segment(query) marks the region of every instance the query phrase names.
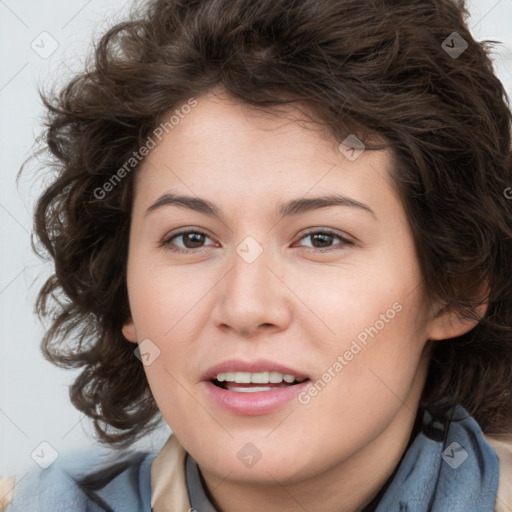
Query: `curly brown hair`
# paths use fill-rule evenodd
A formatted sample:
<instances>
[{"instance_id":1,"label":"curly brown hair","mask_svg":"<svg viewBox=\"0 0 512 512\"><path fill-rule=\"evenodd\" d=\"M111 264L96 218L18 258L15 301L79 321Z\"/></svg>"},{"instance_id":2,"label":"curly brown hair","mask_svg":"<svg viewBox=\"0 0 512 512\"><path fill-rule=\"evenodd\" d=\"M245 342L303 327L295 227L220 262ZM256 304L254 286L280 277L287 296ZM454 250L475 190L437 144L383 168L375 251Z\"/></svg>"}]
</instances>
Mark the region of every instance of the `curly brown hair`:
<instances>
[{"instance_id":1,"label":"curly brown hair","mask_svg":"<svg viewBox=\"0 0 512 512\"><path fill-rule=\"evenodd\" d=\"M45 358L64 368L84 368L69 390L73 405L93 420L100 442L123 448L158 426L161 419L142 366L120 330L130 315L126 283L126 267L135 165L130 173L125 166L163 117L191 98L220 87L257 110L292 103L308 107L325 131L340 142L349 132L368 142L372 136L390 148L397 164L392 174L407 211L429 297L441 300L463 317L476 318L475 306L488 300L485 316L465 335L435 344L421 406L442 417L455 401L464 406L488 434L512 433L512 203L503 192L512 185L511 112L503 86L494 74L490 54L494 41L475 42L466 25L468 13L462 1L438 0L153 0L133 11L129 19L112 27L98 42L87 68L58 92L41 95L48 112L45 141L53 157L55 176L39 199L35 211L35 250L52 258L56 269L40 291L35 308L41 317L50 316L52 323L41 344ZM107 190L104 186L125 165L121 180ZM454 55L455 39L463 51ZM480 290L489 290L483 299Z\"/></svg>"}]
</instances>

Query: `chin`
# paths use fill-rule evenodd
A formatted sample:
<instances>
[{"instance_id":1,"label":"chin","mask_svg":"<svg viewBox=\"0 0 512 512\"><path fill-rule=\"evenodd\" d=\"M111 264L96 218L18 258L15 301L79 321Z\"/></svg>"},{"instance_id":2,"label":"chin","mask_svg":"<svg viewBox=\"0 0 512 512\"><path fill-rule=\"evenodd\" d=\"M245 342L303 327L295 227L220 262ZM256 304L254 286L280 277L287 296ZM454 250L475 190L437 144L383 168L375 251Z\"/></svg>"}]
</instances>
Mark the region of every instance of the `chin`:
<instances>
[{"instance_id":1,"label":"chin","mask_svg":"<svg viewBox=\"0 0 512 512\"><path fill-rule=\"evenodd\" d=\"M206 458L207 449L201 451L201 460L195 459L200 467L220 478L224 478L229 474L229 480L249 483L274 484L278 481L282 484L292 484L314 476L318 472L322 470L316 457L306 451L301 446L287 445L286 447L274 445L267 440L265 445L257 441L253 443L245 441L241 442L230 440L229 446L217 444Z\"/></svg>"}]
</instances>

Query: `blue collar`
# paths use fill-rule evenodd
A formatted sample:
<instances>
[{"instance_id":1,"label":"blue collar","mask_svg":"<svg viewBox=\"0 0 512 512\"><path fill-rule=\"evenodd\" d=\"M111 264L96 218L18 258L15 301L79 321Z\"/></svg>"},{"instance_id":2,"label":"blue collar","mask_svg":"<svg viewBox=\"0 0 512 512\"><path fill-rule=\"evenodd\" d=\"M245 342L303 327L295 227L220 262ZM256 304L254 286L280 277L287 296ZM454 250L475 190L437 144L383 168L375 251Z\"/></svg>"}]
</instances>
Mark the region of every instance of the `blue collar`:
<instances>
[{"instance_id":1,"label":"blue collar","mask_svg":"<svg viewBox=\"0 0 512 512\"><path fill-rule=\"evenodd\" d=\"M428 411L423 413L422 429L408 449L393 479L374 512L389 512L393 511L408 512L494 512L499 478L499 464L496 454L484 437L480 427L464 408L458 405L451 410L451 419L445 427L440 421L434 419Z\"/></svg>"},{"instance_id":2,"label":"blue collar","mask_svg":"<svg viewBox=\"0 0 512 512\"><path fill-rule=\"evenodd\" d=\"M94 484L86 486L88 490L84 489L83 481L81 487L82 491L86 492L91 500L88 504L87 512L115 512L119 511L128 512L151 512L151 465L158 453L152 453L139 452L131 457L132 462L128 463L128 467L126 462L119 464L125 466L121 472L111 479L106 485L101 485L100 489L94 489Z\"/></svg>"}]
</instances>

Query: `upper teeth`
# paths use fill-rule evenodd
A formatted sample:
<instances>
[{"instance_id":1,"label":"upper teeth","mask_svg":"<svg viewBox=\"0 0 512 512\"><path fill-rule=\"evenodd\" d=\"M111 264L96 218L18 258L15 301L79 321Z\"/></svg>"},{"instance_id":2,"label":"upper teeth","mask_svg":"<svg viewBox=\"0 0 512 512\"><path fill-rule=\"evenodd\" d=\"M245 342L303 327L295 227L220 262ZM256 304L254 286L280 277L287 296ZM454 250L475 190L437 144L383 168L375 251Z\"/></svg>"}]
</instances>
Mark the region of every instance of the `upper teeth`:
<instances>
[{"instance_id":1,"label":"upper teeth","mask_svg":"<svg viewBox=\"0 0 512 512\"><path fill-rule=\"evenodd\" d=\"M296 378L294 375L271 371L267 372L259 372L255 373L247 372L222 372L217 374L216 379L220 382L226 381L240 383L256 383L260 384L271 383L279 383L283 381L290 383L294 382Z\"/></svg>"}]
</instances>

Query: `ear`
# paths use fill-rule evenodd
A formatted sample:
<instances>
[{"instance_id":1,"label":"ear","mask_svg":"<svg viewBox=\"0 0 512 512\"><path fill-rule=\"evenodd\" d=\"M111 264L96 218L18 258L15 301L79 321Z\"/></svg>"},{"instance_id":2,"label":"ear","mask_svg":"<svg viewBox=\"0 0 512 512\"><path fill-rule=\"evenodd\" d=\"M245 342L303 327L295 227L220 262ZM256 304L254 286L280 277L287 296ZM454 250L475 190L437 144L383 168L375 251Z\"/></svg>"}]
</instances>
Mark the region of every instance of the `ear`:
<instances>
[{"instance_id":1,"label":"ear","mask_svg":"<svg viewBox=\"0 0 512 512\"><path fill-rule=\"evenodd\" d=\"M135 343L137 343L137 337L134 323L132 318L130 316L129 318L125 323L122 328L122 332L125 338L129 341Z\"/></svg>"},{"instance_id":2,"label":"ear","mask_svg":"<svg viewBox=\"0 0 512 512\"><path fill-rule=\"evenodd\" d=\"M474 319L462 318L452 309L447 306L434 306L432 318L429 320L427 328L429 339L434 340L441 340L461 336L475 327L486 313L489 301L485 300L478 303L478 305L474 308L478 318Z\"/></svg>"}]
</instances>

